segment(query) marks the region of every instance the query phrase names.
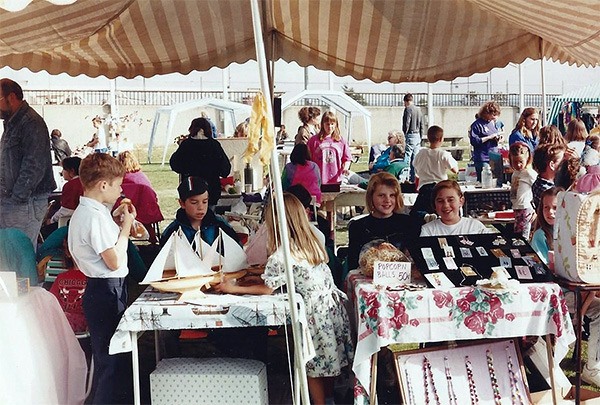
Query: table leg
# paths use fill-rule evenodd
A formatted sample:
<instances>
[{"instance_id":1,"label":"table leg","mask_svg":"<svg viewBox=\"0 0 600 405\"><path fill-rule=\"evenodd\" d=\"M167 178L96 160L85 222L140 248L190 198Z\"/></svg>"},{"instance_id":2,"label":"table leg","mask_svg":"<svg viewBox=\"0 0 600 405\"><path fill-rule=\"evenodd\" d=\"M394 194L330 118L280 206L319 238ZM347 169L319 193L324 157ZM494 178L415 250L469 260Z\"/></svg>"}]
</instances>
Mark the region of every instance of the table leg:
<instances>
[{"instance_id":1,"label":"table leg","mask_svg":"<svg viewBox=\"0 0 600 405\"><path fill-rule=\"evenodd\" d=\"M581 345L583 322L583 315L581 309L582 302L581 301L581 292L579 289L575 289L574 294L574 303L576 311L576 319L577 325L575 329L576 337L575 357L576 361L576 376L575 383L576 381L575 392L575 403L579 404L580 402L581 374L582 370L581 365Z\"/></svg>"},{"instance_id":2,"label":"table leg","mask_svg":"<svg viewBox=\"0 0 600 405\"><path fill-rule=\"evenodd\" d=\"M371 367L370 390L369 397L370 401L370 405L375 405L376 403L376 390L377 372L377 368L378 354L376 351L371 357Z\"/></svg>"},{"instance_id":3,"label":"table leg","mask_svg":"<svg viewBox=\"0 0 600 405\"><path fill-rule=\"evenodd\" d=\"M553 346L551 340L550 335L547 334L545 337L547 356L550 381L552 393L552 401L553 405L557 405L557 398L555 381L554 368Z\"/></svg>"},{"instance_id":4,"label":"table leg","mask_svg":"<svg viewBox=\"0 0 600 405\"><path fill-rule=\"evenodd\" d=\"M133 387L134 405L141 405L140 382L139 356L138 348L137 337L137 332L133 331L130 334L132 353L132 360L133 382Z\"/></svg>"}]
</instances>

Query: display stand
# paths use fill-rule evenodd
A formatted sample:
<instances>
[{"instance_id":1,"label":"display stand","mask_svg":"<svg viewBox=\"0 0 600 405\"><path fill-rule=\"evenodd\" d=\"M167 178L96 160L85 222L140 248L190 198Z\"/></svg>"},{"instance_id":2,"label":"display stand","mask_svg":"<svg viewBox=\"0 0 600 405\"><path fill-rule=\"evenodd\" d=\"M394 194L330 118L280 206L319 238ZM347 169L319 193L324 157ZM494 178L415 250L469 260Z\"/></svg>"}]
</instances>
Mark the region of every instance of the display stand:
<instances>
[{"instance_id":1,"label":"display stand","mask_svg":"<svg viewBox=\"0 0 600 405\"><path fill-rule=\"evenodd\" d=\"M530 404L531 400L520 353L515 341L511 339L489 341L481 343L439 348L423 349L399 352L394 354L397 374L403 403L409 405L420 403L441 403L453 405L467 402L466 396L468 392L470 403L493 403Z\"/></svg>"}]
</instances>

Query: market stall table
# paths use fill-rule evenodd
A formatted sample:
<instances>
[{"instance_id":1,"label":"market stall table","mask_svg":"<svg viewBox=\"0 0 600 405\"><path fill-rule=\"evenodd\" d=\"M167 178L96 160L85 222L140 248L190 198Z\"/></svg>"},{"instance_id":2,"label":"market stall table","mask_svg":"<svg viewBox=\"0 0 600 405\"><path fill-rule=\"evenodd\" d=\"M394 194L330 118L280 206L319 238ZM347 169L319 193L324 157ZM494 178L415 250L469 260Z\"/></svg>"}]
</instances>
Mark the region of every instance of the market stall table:
<instances>
[{"instance_id":1,"label":"market stall table","mask_svg":"<svg viewBox=\"0 0 600 405\"><path fill-rule=\"evenodd\" d=\"M87 367L85 355L55 296L40 287L32 287L30 292L8 301L0 301L0 343L0 404L84 404Z\"/></svg>"},{"instance_id":2,"label":"market stall table","mask_svg":"<svg viewBox=\"0 0 600 405\"><path fill-rule=\"evenodd\" d=\"M284 325L289 322L289 303L287 294L279 294L256 296L246 296L209 294L190 303L176 301L179 295L175 293L161 293L149 286L131 305L124 313L111 340L109 350L110 354L132 351L134 395L134 404L140 404L139 358L137 339L145 331L155 331L155 341L157 341L159 330L225 328ZM307 324L303 301L300 295L296 293L296 301L299 307L298 312L304 338L304 359L309 360L313 351ZM159 360L158 344L156 344L157 352L157 364Z\"/></svg>"},{"instance_id":3,"label":"market stall table","mask_svg":"<svg viewBox=\"0 0 600 405\"><path fill-rule=\"evenodd\" d=\"M555 367L563 359L575 337L573 327L560 286L554 283L535 283L521 284L515 289L494 291L471 287L461 287L444 290L434 289L392 291L375 287L370 279L356 270L350 272L347 281L347 292L354 309L357 331L357 342L353 370L356 376L355 403L367 403L371 390L372 375L371 365L380 348L396 343L415 343L457 340L489 339L528 336L538 336L555 335ZM474 309L479 302L479 310Z\"/></svg>"}]
</instances>

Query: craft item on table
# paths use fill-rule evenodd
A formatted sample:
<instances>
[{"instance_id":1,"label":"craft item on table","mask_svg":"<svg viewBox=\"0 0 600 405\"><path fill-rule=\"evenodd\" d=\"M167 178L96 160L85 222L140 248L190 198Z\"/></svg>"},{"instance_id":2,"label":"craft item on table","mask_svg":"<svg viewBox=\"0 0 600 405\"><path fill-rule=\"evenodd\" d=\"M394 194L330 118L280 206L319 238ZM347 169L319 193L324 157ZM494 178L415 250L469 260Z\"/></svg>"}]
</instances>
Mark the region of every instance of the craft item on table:
<instances>
[{"instance_id":1,"label":"craft item on table","mask_svg":"<svg viewBox=\"0 0 600 405\"><path fill-rule=\"evenodd\" d=\"M461 255L464 258L471 258L473 257L470 248L465 247L461 247L460 249Z\"/></svg>"},{"instance_id":2,"label":"craft item on table","mask_svg":"<svg viewBox=\"0 0 600 405\"><path fill-rule=\"evenodd\" d=\"M446 238L438 238L438 241L440 248L444 249L444 247L448 246L448 243Z\"/></svg>"},{"instance_id":3,"label":"craft item on table","mask_svg":"<svg viewBox=\"0 0 600 405\"><path fill-rule=\"evenodd\" d=\"M449 257L454 258L455 256L455 254L452 246L445 245L443 248L444 254L445 257Z\"/></svg>"},{"instance_id":4,"label":"craft item on table","mask_svg":"<svg viewBox=\"0 0 600 405\"><path fill-rule=\"evenodd\" d=\"M427 286L420 284L408 283L406 284L394 286L386 286L386 289L390 291L400 291L404 290L411 291L419 291L427 288Z\"/></svg>"},{"instance_id":5,"label":"craft item on table","mask_svg":"<svg viewBox=\"0 0 600 405\"><path fill-rule=\"evenodd\" d=\"M458 268L453 258L454 257L444 257L443 259L444 263L448 270L457 270Z\"/></svg>"},{"instance_id":6,"label":"craft item on table","mask_svg":"<svg viewBox=\"0 0 600 405\"><path fill-rule=\"evenodd\" d=\"M495 257L500 258L504 256L506 256L504 252L500 249L499 249L495 248L497 249L492 249L490 250Z\"/></svg>"},{"instance_id":7,"label":"craft item on table","mask_svg":"<svg viewBox=\"0 0 600 405\"><path fill-rule=\"evenodd\" d=\"M445 376L446 374L447 383L448 387L449 403L450 405L455 404L453 405L458 405L456 393L455 393L452 381L452 377L450 371L449 363L448 358L447 356L444 356Z\"/></svg>"},{"instance_id":8,"label":"craft item on table","mask_svg":"<svg viewBox=\"0 0 600 405\"><path fill-rule=\"evenodd\" d=\"M527 255L523 255L522 258L528 266L533 267L535 264L539 264L540 262L537 256L526 254Z\"/></svg>"},{"instance_id":9,"label":"craft item on table","mask_svg":"<svg viewBox=\"0 0 600 405\"><path fill-rule=\"evenodd\" d=\"M513 258L521 258L521 254L519 250L517 249L510 249L511 254Z\"/></svg>"},{"instance_id":10,"label":"craft item on table","mask_svg":"<svg viewBox=\"0 0 600 405\"><path fill-rule=\"evenodd\" d=\"M480 256L488 256L488 254L484 247L478 246L480 247L476 247L476 250Z\"/></svg>"},{"instance_id":11,"label":"craft item on table","mask_svg":"<svg viewBox=\"0 0 600 405\"><path fill-rule=\"evenodd\" d=\"M361 272L368 277L373 277L374 265L376 261L385 262L410 262L406 255L390 243L378 239L365 244L362 248L359 257L359 267Z\"/></svg>"},{"instance_id":12,"label":"craft item on table","mask_svg":"<svg viewBox=\"0 0 600 405\"><path fill-rule=\"evenodd\" d=\"M226 233L220 230L218 236L210 247L207 243L203 241L199 232L197 232L194 238L197 255L211 264L211 268L217 266L222 273L232 273L237 272L248 267L246 254L242 247ZM208 256L204 256L204 248L209 250ZM218 254L219 250L224 254Z\"/></svg>"},{"instance_id":13,"label":"craft item on table","mask_svg":"<svg viewBox=\"0 0 600 405\"><path fill-rule=\"evenodd\" d=\"M512 245L515 246L525 246L526 242L522 240L517 238L512 238Z\"/></svg>"},{"instance_id":14,"label":"craft item on table","mask_svg":"<svg viewBox=\"0 0 600 405\"><path fill-rule=\"evenodd\" d=\"M504 267L500 266L492 267L492 276L488 279L478 280L476 283L478 286L487 289L501 289L516 288L520 284L518 280L511 280L508 271Z\"/></svg>"},{"instance_id":15,"label":"craft item on table","mask_svg":"<svg viewBox=\"0 0 600 405\"><path fill-rule=\"evenodd\" d=\"M486 353L486 358L488 370L489 375L495 404L497 405L501 405L502 396L500 394L498 382L493 362L493 358L491 350L487 348Z\"/></svg>"},{"instance_id":16,"label":"craft item on table","mask_svg":"<svg viewBox=\"0 0 600 405\"><path fill-rule=\"evenodd\" d=\"M518 278L521 279L533 279L533 277L530 270L528 266L518 265L514 267Z\"/></svg>"},{"instance_id":17,"label":"craft item on table","mask_svg":"<svg viewBox=\"0 0 600 405\"><path fill-rule=\"evenodd\" d=\"M429 386L431 386L431 390L433 394L436 404L441 404L439 396L435 384L434 377L432 372L431 365L429 361L425 355L423 361L423 371L425 394L425 402L427 405L430 404L429 391Z\"/></svg>"},{"instance_id":18,"label":"craft item on table","mask_svg":"<svg viewBox=\"0 0 600 405\"><path fill-rule=\"evenodd\" d=\"M512 268L512 261L510 257L506 256L503 256L499 258L500 267L501 266L507 268Z\"/></svg>"},{"instance_id":19,"label":"craft item on table","mask_svg":"<svg viewBox=\"0 0 600 405\"><path fill-rule=\"evenodd\" d=\"M497 236L492 242L493 245L497 246L506 245L507 242L506 241L503 237L499 236Z\"/></svg>"},{"instance_id":20,"label":"craft item on table","mask_svg":"<svg viewBox=\"0 0 600 405\"><path fill-rule=\"evenodd\" d=\"M511 392L511 399L513 404L526 404L521 393L519 389L519 382L515 373L511 354L507 345L505 348L507 356L508 361L507 362L510 382Z\"/></svg>"},{"instance_id":21,"label":"craft item on table","mask_svg":"<svg viewBox=\"0 0 600 405\"><path fill-rule=\"evenodd\" d=\"M410 379L409 374L407 369L405 369L405 375L407 390L408 398L408 405L415 405L416 403L414 392Z\"/></svg>"},{"instance_id":22,"label":"craft item on table","mask_svg":"<svg viewBox=\"0 0 600 405\"><path fill-rule=\"evenodd\" d=\"M459 243L460 243L467 246L471 246L475 243L474 242L470 240L467 236L459 236Z\"/></svg>"},{"instance_id":23,"label":"craft item on table","mask_svg":"<svg viewBox=\"0 0 600 405\"><path fill-rule=\"evenodd\" d=\"M431 270L437 270L439 269L439 265L435 259L434 254L432 249L428 247L424 247L426 248L421 248L422 253L428 269Z\"/></svg>"},{"instance_id":24,"label":"craft item on table","mask_svg":"<svg viewBox=\"0 0 600 405\"><path fill-rule=\"evenodd\" d=\"M209 286L209 283L216 273L211 269L211 263L207 260L203 260L195 253L187 239L180 229L172 234L154 260L144 279L140 284L149 284L156 289L160 291L175 292L182 293L178 301L183 301L204 296L201 290L202 287Z\"/></svg>"},{"instance_id":25,"label":"craft item on table","mask_svg":"<svg viewBox=\"0 0 600 405\"><path fill-rule=\"evenodd\" d=\"M475 269L470 265L466 264L462 264L460 268L461 271L465 277L470 277L479 276L479 275Z\"/></svg>"},{"instance_id":26,"label":"craft item on table","mask_svg":"<svg viewBox=\"0 0 600 405\"><path fill-rule=\"evenodd\" d=\"M438 272L434 273L425 274L425 277L430 283L434 288L442 289L446 289L455 287L454 285L443 272Z\"/></svg>"},{"instance_id":27,"label":"craft item on table","mask_svg":"<svg viewBox=\"0 0 600 405\"><path fill-rule=\"evenodd\" d=\"M472 364L469 358L469 356L465 356L465 365L466 369L470 395L471 405L477 405L479 402L479 400L474 379Z\"/></svg>"},{"instance_id":28,"label":"craft item on table","mask_svg":"<svg viewBox=\"0 0 600 405\"><path fill-rule=\"evenodd\" d=\"M546 271L541 263L536 263L532 265L534 272L539 275L542 275L546 273Z\"/></svg>"}]
</instances>

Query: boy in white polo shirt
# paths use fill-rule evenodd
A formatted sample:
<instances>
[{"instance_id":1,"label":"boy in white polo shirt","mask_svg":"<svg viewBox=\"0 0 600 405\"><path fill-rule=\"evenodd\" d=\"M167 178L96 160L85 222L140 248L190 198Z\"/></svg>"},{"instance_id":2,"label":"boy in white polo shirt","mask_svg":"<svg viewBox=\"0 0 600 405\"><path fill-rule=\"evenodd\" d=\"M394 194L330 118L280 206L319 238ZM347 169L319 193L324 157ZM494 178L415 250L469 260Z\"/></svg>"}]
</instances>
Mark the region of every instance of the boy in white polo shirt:
<instances>
[{"instance_id":1,"label":"boy in white polo shirt","mask_svg":"<svg viewBox=\"0 0 600 405\"><path fill-rule=\"evenodd\" d=\"M119 396L123 394L122 386L127 379L122 371L127 370L127 357L108 354L109 342L127 305L127 291L125 281L128 272L127 253L128 239L136 212L133 206L121 208L122 214L114 218L110 210L121 194L121 185L125 170L120 162L107 154L98 153L87 156L81 163L79 173L84 193L71 219L68 234L68 246L77 266L87 276L87 286L83 298L83 307L91 338L92 353L94 361L94 387L93 404L111 404L119 402Z\"/></svg>"}]
</instances>

